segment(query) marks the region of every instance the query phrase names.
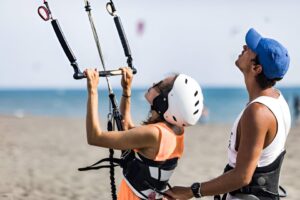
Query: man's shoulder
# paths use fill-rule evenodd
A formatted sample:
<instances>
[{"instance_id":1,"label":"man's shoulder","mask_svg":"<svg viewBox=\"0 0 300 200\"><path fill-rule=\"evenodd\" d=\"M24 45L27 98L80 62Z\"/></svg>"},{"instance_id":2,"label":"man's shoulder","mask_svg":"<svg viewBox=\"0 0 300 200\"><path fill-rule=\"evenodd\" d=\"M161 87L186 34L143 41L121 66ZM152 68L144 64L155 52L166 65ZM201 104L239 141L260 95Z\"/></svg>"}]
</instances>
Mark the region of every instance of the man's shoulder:
<instances>
[{"instance_id":1,"label":"man's shoulder","mask_svg":"<svg viewBox=\"0 0 300 200\"><path fill-rule=\"evenodd\" d=\"M253 102L255 103L251 103L245 110L243 114L243 118L247 120L259 120L268 121L268 119L272 120L274 116L272 112L267 106L263 104L258 102Z\"/></svg>"}]
</instances>

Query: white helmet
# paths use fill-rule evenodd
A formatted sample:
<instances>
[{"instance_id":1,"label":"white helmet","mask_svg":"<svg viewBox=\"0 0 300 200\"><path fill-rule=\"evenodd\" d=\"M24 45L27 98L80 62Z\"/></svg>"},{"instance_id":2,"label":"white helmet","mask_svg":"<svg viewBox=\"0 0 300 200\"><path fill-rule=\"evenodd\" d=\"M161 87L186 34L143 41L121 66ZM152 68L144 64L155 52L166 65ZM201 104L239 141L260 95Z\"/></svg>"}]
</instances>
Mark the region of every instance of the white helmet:
<instances>
[{"instance_id":1,"label":"white helmet","mask_svg":"<svg viewBox=\"0 0 300 200\"><path fill-rule=\"evenodd\" d=\"M202 113L203 105L203 96L201 88L199 84L192 78L184 74L179 74L175 80L173 87L166 98L160 94L154 102L153 106L158 113L163 116L165 120L172 124L180 127L193 125L197 123Z\"/></svg>"}]
</instances>

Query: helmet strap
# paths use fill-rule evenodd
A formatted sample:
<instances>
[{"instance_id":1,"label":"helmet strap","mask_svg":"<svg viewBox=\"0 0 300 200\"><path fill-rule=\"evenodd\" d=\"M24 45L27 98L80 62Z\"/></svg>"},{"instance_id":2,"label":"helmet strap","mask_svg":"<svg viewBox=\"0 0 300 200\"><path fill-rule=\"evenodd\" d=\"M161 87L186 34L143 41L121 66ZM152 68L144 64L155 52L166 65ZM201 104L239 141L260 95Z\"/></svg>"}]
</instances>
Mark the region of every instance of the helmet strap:
<instances>
[{"instance_id":1,"label":"helmet strap","mask_svg":"<svg viewBox=\"0 0 300 200\"><path fill-rule=\"evenodd\" d=\"M153 105L151 105L151 110L155 110L160 116L163 120L164 118L164 113L167 111L168 107L168 97L167 97L162 94L158 95L160 96L155 97L153 101Z\"/></svg>"}]
</instances>

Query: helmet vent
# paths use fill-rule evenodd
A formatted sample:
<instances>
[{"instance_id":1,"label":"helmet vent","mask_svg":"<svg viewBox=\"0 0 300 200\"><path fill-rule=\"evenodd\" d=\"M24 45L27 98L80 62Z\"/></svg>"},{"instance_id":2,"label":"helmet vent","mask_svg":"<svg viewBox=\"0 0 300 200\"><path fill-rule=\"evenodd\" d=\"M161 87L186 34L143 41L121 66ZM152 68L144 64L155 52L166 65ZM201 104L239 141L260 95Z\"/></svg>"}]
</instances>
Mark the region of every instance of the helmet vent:
<instances>
[{"instance_id":1,"label":"helmet vent","mask_svg":"<svg viewBox=\"0 0 300 200\"><path fill-rule=\"evenodd\" d=\"M175 116L173 116L174 121L178 122L177 121L177 120Z\"/></svg>"},{"instance_id":2,"label":"helmet vent","mask_svg":"<svg viewBox=\"0 0 300 200\"><path fill-rule=\"evenodd\" d=\"M185 79L185 84L189 83L188 82L188 79Z\"/></svg>"},{"instance_id":3,"label":"helmet vent","mask_svg":"<svg viewBox=\"0 0 300 200\"><path fill-rule=\"evenodd\" d=\"M195 103L195 107L199 104L199 100Z\"/></svg>"},{"instance_id":4,"label":"helmet vent","mask_svg":"<svg viewBox=\"0 0 300 200\"><path fill-rule=\"evenodd\" d=\"M198 95L198 91L196 91L194 95L196 97Z\"/></svg>"},{"instance_id":5,"label":"helmet vent","mask_svg":"<svg viewBox=\"0 0 300 200\"><path fill-rule=\"evenodd\" d=\"M192 114L196 115L199 111L199 109L198 109Z\"/></svg>"}]
</instances>

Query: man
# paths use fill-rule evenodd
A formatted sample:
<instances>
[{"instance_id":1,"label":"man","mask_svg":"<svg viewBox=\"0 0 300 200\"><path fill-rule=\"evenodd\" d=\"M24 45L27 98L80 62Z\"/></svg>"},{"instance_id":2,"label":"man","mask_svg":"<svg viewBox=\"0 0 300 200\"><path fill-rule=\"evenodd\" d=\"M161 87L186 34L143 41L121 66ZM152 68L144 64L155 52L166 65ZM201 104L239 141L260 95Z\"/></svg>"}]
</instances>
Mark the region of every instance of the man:
<instances>
[{"instance_id":1,"label":"man","mask_svg":"<svg viewBox=\"0 0 300 200\"><path fill-rule=\"evenodd\" d=\"M278 187L280 169L285 151L285 141L290 129L291 121L290 111L286 102L279 90L275 89L273 86L284 77L289 67L289 55L287 51L280 43L275 40L263 37L252 28L246 34L246 45L243 46L243 51L239 56L235 64L243 74L245 83L249 97L249 102L237 118L232 128L228 150L228 156L229 162L225 169L224 174L216 178L206 182L196 182L190 187L175 187L166 192L175 199L188 199L193 197L212 196L212 195L225 194L222 199L233 200L249 199L262 200L279 200Z\"/></svg>"}]
</instances>

